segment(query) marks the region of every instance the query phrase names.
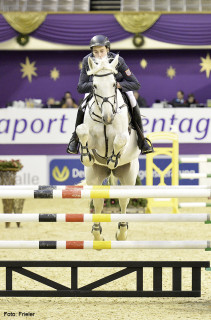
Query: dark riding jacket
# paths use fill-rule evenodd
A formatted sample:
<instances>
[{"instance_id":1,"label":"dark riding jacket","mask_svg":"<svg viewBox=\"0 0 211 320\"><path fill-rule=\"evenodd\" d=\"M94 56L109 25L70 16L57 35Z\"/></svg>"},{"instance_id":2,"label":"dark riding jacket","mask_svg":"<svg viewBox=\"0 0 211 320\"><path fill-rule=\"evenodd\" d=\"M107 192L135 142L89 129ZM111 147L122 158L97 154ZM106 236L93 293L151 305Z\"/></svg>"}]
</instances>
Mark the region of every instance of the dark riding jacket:
<instances>
[{"instance_id":1,"label":"dark riding jacket","mask_svg":"<svg viewBox=\"0 0 211 320\"><path fill-rule=\"evenodd\" d=\"M119 60L118 64L116 68L118 71L118 73L114 75L116 79L116 81L120 83L123 92L131 91L135 91L139 90L140 86L140 84L136 77L134 75L130 70L126 64L123 58L119 56ZM93 78L93 76L89 76L88 77L87 72L89 69L88 61L88 57L94 57L93 53L91 53L84 57L84 58L82 62L82 68L77 89L79 93L88 93L92 92ZM115 58L116 54L109 52L108 55L110 62Z\"/></svg>"}]
</instances>

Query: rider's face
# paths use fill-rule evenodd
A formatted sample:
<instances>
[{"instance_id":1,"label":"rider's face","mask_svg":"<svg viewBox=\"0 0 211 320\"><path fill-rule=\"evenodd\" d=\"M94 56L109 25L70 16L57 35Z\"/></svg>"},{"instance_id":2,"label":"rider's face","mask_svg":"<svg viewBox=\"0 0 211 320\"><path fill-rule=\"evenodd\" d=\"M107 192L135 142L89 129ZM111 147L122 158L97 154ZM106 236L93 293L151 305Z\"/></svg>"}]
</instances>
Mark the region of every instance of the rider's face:
<instances>
[{"instance_id":1,"label":"rider's face","mask_svg":"<svg viewBox=\"0 0 211 320\"><path fill-rule=\"evenodd\" d=\"M104 46L95 46L92 51L95 58L101 59L105 57L107 54L109 50Z\"/></svg>"}]
</instances>

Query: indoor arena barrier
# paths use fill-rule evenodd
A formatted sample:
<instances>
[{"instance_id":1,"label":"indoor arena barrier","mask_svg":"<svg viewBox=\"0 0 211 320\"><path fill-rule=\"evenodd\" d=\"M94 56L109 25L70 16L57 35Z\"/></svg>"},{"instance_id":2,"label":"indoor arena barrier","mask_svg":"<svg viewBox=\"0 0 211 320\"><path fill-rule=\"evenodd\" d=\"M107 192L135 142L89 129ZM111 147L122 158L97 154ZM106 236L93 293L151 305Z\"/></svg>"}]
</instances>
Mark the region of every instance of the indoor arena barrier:
<instances>
[{"instance_id":1,"label":"indoor arena barrier","mask_svg":"<svg viewBox=\"0 0 211 320\"><path fill-rule=\"evenodd\" d=\"M211 214L204 213L192 214L179 214L175 215L167 214L105 214L68 214L63 213L53 214L42 213L42 214L37 213L17 214L5 213L0 213L0 222L203 222L207 224L211 224Z\"/></svg>"},{"instance_id":2,"label":"indoor arena barrier","mask_svg":"<svg viewBox=\"0 0 211 320\"><path fill-rule=\"evenodd\" d=\"M118 261L0 261L0 268L6 269L5 286L5 290L0 290L0 296L5 297L201 297L201 268L210 268L210 261ZM19 290L13 288L15 280L16 273L29 279L35 280L43 285L48 286L43 290L35 290L31 289ZM62 268L71 268L64 285L56 281L46 278L46 271L42 277L40 268L47 268L48 272L52 268L57 268L57 273L62 272ZM91 279L87 279L87 274L85 269L95 272L96 268L107 268L112 268L108 275L91 282ZM163 290L163 284L164 280L162 276L163 272L163 268L171 268L172 272L171 290ZM153 268L153 290L144 290L145 277L145 268ZM135 290L125 289L124 281L119 282L116 288L116 280L124 277L131 273L135 273L136 277L131 279L130 285L134 280ZM183 279L182 274L183 268L190 270L192 280L190 290L183 290ZM103 290L101 286L105 285L112 282L115 290ZM79 281L84 276L87 284L79 287ZM39 268L39 274L33 271L28 268ZM119 288L123 282L123 289ZM113 269L118 268L115 272Z\"/></svg>"},{"instance_id":3,"label":"indoor arena barrier","mask_svg":"<svg viewBox=\"0 0 211 320\"><path fill-rule=\"evenodd\" d=\"M188 241L190 240L172 241L56 241L51 241L33 240L29 241L23 240L6 240L8 241L0 240L0 249L94 249L98 250L105 249L205 249L205 251L211 251L211 241L207 240L196 240Z\"/></svg>"},{"instance_id":4,"label":"indoor arena barrier","mask_svg":"<svg viewBox=\"0 0 211 320\"><path fill-rule=\"evenodd\" d=\"M82 198L86 199L105 198L107 199L112 198L158 198L165 197L165 198L180 197L182 198L187 197L202 198L200 197L211 198L211 188L185 188L182 186L178 186L175 188L174 186L170 186L167 188L159 188L159 185L155 188L138 188L136 187L132 188L129 186L120 186L117 188L112 188L109 186L97 186L81 187L82 186L59 190L57 189L31 190L6 190L0 189L0 198L7 199L17 199L15 198L24 199L36 199L69 198Z\"/></svg>"}]
</instances>

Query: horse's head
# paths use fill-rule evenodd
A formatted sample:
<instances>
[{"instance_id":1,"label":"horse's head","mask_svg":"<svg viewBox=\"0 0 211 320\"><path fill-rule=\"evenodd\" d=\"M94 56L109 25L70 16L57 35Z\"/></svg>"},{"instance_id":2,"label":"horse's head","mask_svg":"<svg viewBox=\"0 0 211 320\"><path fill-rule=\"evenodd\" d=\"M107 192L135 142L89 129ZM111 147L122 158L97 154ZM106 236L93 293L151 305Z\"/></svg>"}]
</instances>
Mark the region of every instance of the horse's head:
<instances>
[{"instance_id":1,"label":"horse's head","mask_svg":"<svg viewBox=\"0 0 211 320\"><path fill-rule=\"evenodd\" d=\"M96 64L90 56L88 59L89 68L90 70L86 73L89 75L93 75L93 91L95 100L98 107L101 113L102 120L105 125L111 124L113 120L117 110L117 86L116 81L114 76L117 72L116 68L118 61L119 55L116 55L115 59L110 63L109 63L108 59L99 60L99 64Z\"/></svg>"}]
</instances>

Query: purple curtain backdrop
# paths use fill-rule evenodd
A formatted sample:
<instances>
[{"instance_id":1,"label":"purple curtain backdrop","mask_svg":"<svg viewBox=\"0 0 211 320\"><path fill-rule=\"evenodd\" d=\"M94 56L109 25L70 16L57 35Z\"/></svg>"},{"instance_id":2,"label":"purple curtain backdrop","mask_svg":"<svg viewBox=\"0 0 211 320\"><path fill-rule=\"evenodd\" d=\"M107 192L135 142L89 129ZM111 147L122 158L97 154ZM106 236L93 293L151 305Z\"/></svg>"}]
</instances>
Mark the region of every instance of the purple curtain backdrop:
<instances>
[{"instance_id":1,"label":"purple curtain backdrop","mask_svg":"<svg viewBox=\"0 0 211 320\"><path fill-rule=\"evenodd\" d=\"M31 35L39 39L51 42L73 45L85 45L89 44L90 38L96 34L104 34L108 36L112 42L119 41L132 36L132 33L127 32L121 27L112 14L51 14L53 15L48 15L44 23L35 31ZM151 28L143 33L144 36L157 40L170 43L189 45L207 45L211 44L211 14L163 14ZM0 16L0 42L8 40L17 35L17 32L13 30L5 20L1 14Z\"/></svg>"},{"instance_id":2,"label":"purple curtain backdrop","mask_svg":"<svg viewBox=\"0 0 211 320\"><path fill-rule=\"evenodd\" d=\"M80 72L79 68L79 64L88 51L15 51L2 51L0 54L0 75L0 86L1 90L0 101L0 106L3 107L8 102L15 100L24 100L27 98L42 99L45 104L47 98L52 96L59 100L61 99L65 91L71 91L77 102L84 96L77 92L77 86ZM204 103L206 100L211 98L211 77L206 79L206 72L200 72L201 67L200 65L201 61L200 57L206 58L208 52L211 56L211 52L204 50L144 50L130 51L124 50L119 53L125 60L127 64L137 77L141 84L140 94L147 100L149 107L157 99L165 99L170 100L175 97L178 90L183 90L186 98L188 93L194 93L199 103ZM30 84L27 78L22 78L21 68L20 63L25 63L27 55L31 63L35 61L35 65L38 76L33 78ZM55 81L50 78L50 72L55 66L60 73L60 77ZM176 75L172 80L167 76L166 71L171 66L175 69ZM147 67L142 69L139 62L144 58L147 62Z\"/></svg>"},{"instance_id":3,"label":"purple curtain backdrop","mask_svg":"<svg viewBox=\"0 0 211 320\"><path fill-rule=\"evenodd\" d=\"M132 36L131 34L123 29L116 20L114 16L109 14L56 14L54 15L48 15L45 21L38 29L34 31L31 35L36 38L47 41L72 45L88 45L92 37L97 34L103 34L108 36L111 42L119 41Z\"/></svg>"},{"instance_id":4,"label":"purple curtain backdrop","mask_svg":"<svg viewBox=\"0 0 211 320\"><path fill-rule=\"evenodd\" d=\"M0 16L0 42L3 42L8 40L18 35L18 33L11 27L10 26L1 14Z\"/></svg>"},{"instance_id":5,"label":"purple curtain backdrop","mask_svg":"<svg viewBox=\"0 0 211 320\"><path fill-rule=\"evenodd\" d=\"M167 14L161 16L152 27L143 33L143 35L149 38L160 41L170 43L189 45L211 45L211 14Z\"/></svg>"}]
</instances>

